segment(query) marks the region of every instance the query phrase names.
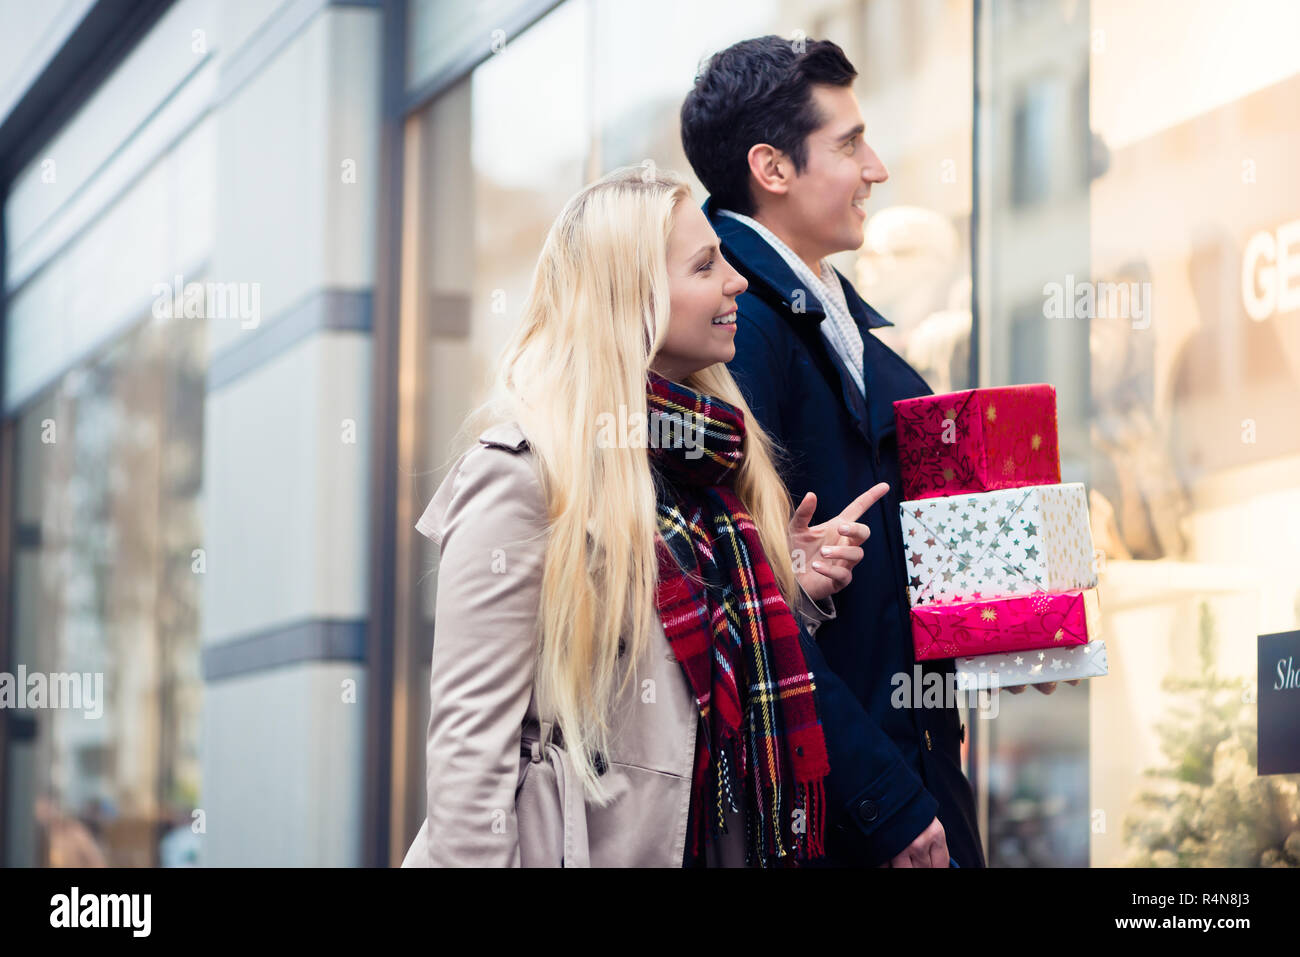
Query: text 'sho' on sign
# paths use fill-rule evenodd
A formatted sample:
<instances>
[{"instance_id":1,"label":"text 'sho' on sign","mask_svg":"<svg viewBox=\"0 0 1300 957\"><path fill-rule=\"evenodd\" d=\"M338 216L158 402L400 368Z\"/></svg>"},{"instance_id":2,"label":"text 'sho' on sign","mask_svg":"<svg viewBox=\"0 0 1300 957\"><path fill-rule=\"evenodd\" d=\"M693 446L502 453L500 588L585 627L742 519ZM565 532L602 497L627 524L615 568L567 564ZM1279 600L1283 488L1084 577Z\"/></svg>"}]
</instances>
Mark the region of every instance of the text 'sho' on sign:
<instances>
[{"instance_id":1,"label":"text 'sho' on sign","mask_svg":"<svg viewBox=\"0 0 1300 957\"><path fill-rule=\"evenodd\" d=\"M1300 630L1258 636L1258 774L1294 773L1300 772Z\"/></svg>"}]
</instances>

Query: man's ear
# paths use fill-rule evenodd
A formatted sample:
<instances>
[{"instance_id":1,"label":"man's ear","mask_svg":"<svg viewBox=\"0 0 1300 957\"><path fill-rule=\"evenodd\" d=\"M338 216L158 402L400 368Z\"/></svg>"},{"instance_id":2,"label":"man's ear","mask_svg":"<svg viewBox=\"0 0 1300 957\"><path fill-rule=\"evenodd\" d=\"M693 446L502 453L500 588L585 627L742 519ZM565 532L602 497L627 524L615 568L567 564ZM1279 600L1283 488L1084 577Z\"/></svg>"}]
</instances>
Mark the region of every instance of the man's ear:
<instances>
[{"instance_id":1,"label":"man's ear","mask_svg":"<svg viewBox=\"0 0 1300 957\"><path fill-rule=\"evenodd\" d=\"M765 193L783 195L787 192L794 174L793 162L788 155L768 144L761 143L752 146L747 155L749 169L754 181L753 185L755 205L760 205L760 201Z\"/></svg>"}]
</instances>

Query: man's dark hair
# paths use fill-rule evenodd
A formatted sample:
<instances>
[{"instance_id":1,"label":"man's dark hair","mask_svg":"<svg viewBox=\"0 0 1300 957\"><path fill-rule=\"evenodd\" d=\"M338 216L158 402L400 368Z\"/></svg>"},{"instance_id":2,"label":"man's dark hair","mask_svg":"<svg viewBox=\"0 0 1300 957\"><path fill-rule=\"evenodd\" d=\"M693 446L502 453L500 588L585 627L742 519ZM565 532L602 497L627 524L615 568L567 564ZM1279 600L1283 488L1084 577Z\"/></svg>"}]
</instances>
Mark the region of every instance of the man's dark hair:
<instances>
[{"instance_id":1,"label":"man's dark hair","mask_svg":"<svg viewBox=\"0 0 1300 957\"><path fill-rule=\"evenodd\" d=\"M711 57L702 69L681 108L681 136L685 154L699 180L709 192L715 206L750 216L755 211L747 155L754 144L765 143L790 155L798 174L807 165L806 137L825 121L813 102L812 87L815 83L842 87L850 85L857 73L839 46L829 40L792 41L773 34L736 43Z\"/></svg>"}]
</instances>

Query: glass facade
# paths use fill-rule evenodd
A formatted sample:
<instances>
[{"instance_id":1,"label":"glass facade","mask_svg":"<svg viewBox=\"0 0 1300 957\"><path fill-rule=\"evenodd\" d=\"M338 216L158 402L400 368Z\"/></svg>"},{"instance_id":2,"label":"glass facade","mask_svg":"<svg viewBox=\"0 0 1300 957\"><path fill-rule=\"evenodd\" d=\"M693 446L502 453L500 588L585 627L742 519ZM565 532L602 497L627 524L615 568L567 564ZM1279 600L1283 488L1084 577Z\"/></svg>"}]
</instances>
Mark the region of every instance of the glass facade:
<instances>
[{"instance_id":1,"label":"glass facade","mask_svg":"<svg viewBox=\"0 0 1300 957\"><path fill-rule=\"evenodd\" d=\"M887 331L893 344L940 381L961 389L969 381L970 187L972 4L968 1L869 7L846 3L706 5L677 0L659 5L653 18L614 0L567 0L421 109L408 128L408 206L418 218L407 239L420 351L418 402L413 412L415 500L426 505L458 451L474 439L457 432L467 412L485 397L498 348L518 317L545 234L562 204L587 181L614 167L651 162L691 179L701 203L704 195L683 154L678 129L679 108L702 58L740 37L782 31L786 22L805 22L808 35L842 35L849 58L864 67L857 89L873 147L884 157L892 176L872 194L881 209L861 253L840 255L838 264L898 326ZM409 558L418 588L418 631L404 673L405 761L422 768L436 579L436 547L419 537ZM414 835L424 815L424 780L418 773L406 779L404 829ZM884 59L898 64L899 77L878 65ZM924 29L928 14L941 29Z\"/></svg>"},{"instance_id":2,"label":"glass facade","mask_svg":"<svg viewBox=\"0 0 1300 957\"><path fill-rule=\"evenodd\" d=\"M976 27L979 98L973 152L977 172L972 185L977 209L973 306L977 313L976 385L1048 382L1056 388L1062 481L1088 483L1088 324L1048 318L1044 311L1045 291L1066 276L1089 277L1088 177L1091 152L1087 115L1089 18L1087 4L980 4ZM977 742L975 780L990 867L1087 866L1090 859L1090 697L1108 678L1061 686L1048 697L1031 690L1016 697L1001 692L996 719L973 721ZM1103 616L1111 609L1111 596L1103 580L1100 595Z\"/></svg>"},{"instance_id":3,"label":"glass facade","mask_svg":"<svg viewBox=\"0 0 1300 957\"><path fill-rule=\"evenodd\" d=\"M199 580L193 572L198 531L203 417L202 325L182 320L145 323L63 378L17 419L15 643L10 656L30 672L83 676L81 709L30 707L20 712L8 748L8 866L173 866L194 862L195 850L189 824L201 790L198 756L202 684L198 667Z\"/></svg>"},{"instance_id":4,"label":"glass facade","mask_svg":"<svg viewBox=\"0 0 1300 957\"><path fill-rule=\"evenodd\" d=\"M1294 422L1300 399L1300 188L1293 173L1300 161L1300 51L1288 39L1300 32L1300 10L1290 3L1254 3L1228 10L1206 2L1127 5L1108 1L1092 4L1091 123L1106 156L1106 171L1092 181L1089 195L1092 274L1096 280L1150 284L1149 315L1093 319L1090 325L1089 465L1096 542L1108 555L1102 589L1110 606L1111 678L1092 687L1092 800L1107 826L1092 833L1093 864L1297 866L1297 775L1256 777L1256 659L1256 636L1300 628L1300 432ZM1161 27L1176 15L1184 26L1177 37Z\"/></svg>"},{"instance_id":5,"label":"glass facade","mask_svg":"<svg viewBox=\"0 0 1300 957\"><path fill-rule=\"evenodd\" d=\"M0 670L20 692L0 710L0 856L5 866L361 864L363 727L365 628L369 351L380 10L323 6L313 11L277 0L178 0L159 15L23 162L3 187L3 506ZM66 687L80 693L75 706L52 692Z\"/></svg>"},{"instance_id":6,"label":"glass facade","mask_svg":"<svg viewBox=\"0 0 1300 957\"><path fill-rule=\"evenodd\" d=\"M225 858L313 864L330 840L334 863L397 863L424 816L429 657L435 636L436 548L408 529L470 437L460 430L518 316L546 230L568 196L612 167L652 162L694 179L680 147L677 112L702 58L744 37L766 34L834 38L859 70L853 89L889 180L873 189L863 247L834 261L894 327L875 331L937 390L1047 381L1057 388L1063 481L1087 483L1110 675L1051 693L1001 694L997 718L968 714L964 753L991 867L1300 865L1300 775L1256 775L1256 635L1300 628L1300 191L1293 172L1300 163L1300 9L1285 0L1254 0L1230 8L1210 0L771 0L643 6L612 0L405 0L294 25L295 5L271 0L226 6L188 0L173 11L47 144L59 175L34 160L9 184L5 208L5 418L9 591L0 669L103 674L103 718L62 709L0 715L4 864L202 862L193 812L214 809L257 841L227 846ZM365 673L367 541L395 556L399 571L391 687L379 688L393 744L336 701L338 685ZM146 292L174 274L265 284L268 335L256 340L232 323L152 318ZM364 515L376 495L366 427L387 396L396 408L398 515ZM390 193L374 190L380 74L394 107L401 180ZM389 861L355 857L367 813L389 817ZM400 370L369 364L371 323L400 329ZM241 548L260 552L285 583L274 590L239 575ZM357 803L361 758L393 787L379 807ZM400 258L390 312L367 312L386 279L376 248ZM402 13L402 53L382 65L379 20ZM396 228L387 247L364 212L388 198ZM250 506L292 462L277 505ZM340 420L360 426L362 441L337 452ZM226 555L211 580L193 570L222 544ZM155 104L130 93L154 83L178 91ZM240 802L239 792L268 794L269 814ZM269 727L251 758L241 737ZM214 24L198 53L192 23Z\"/></svg>"},{"instance_id":7,"label":"glass facade","mask_svg":"<svg viewBox=\"0 0 1300 957\"><path fill-rule=\"evenodd\" d=\"M4 205L4 409L11 473L0 477L8 489L10 590L3 603L9 640L0 657L0 671L48 678L48 702L29 696L5 711L0 771L3 866L184 866L196 863L199 837L189 827L201 796L200 727L204 691L200 665L201 507L207 323L189 317L155 318L152 302L177 273L201 277L212 241L214 126L201 113L184 114L215 82L216 70L207 43L196 45L193 22L210 22L211 9L200 1L166 15L10 182ZM79 707L56 706L54 687L57 681L78 682Z\"/></svg>"},{"instance_id":8,"label":"glass facade","mask_svg":"<svg viewBox=\"0 0 1300 957\"><path fill-rule=\"evenodd\" d=\"M988 847L991 865L1297 866L1297 775L1256 775L1256 637L1300 627L1300 500L1293 410L1300 408L1300 304L1287 254L1296 231L1294 168L1300 153L1296 130L1300 53L1282 38L1295 35L1297 11L1289 4L1123 3L1096 0L1090 4L985 4L979 26L981 70L978 283L980 382L990 384L1047 381L1057 385L1064 480L1087 482L1094 544L1103 554L1100 593L1110 675L1045 697L1030 694L1003 704L978 763L987 767Z\"/></svg>"}]
</instances>

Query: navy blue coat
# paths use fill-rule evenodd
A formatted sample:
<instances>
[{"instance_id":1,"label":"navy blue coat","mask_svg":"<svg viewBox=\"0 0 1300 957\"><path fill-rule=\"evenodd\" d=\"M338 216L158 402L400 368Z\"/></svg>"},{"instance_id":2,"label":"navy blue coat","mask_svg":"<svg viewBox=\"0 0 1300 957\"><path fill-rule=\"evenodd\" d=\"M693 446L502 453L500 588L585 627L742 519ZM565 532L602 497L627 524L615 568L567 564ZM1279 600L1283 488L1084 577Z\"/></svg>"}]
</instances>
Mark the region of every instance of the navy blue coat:
<instances>
[{"instance_id":1,"label":"navy blue coat","mask_svg":"<svg viewBox=\"0 0 1300 957\"><path fill-rule=\"evenodd\" d=\"M805 640L830 754L828 856L832 863L875 866L897 855L937 816L945 830L950 856L961 867L985 867L972 790L961 769L960 746L967 731L956 708L892 707L897 673L916 681L899 510L901 479L892 402L933 392L908 364L867 330L891 324L868 305L841 274L846 300L864 341L865 402L836 351L828 347L818 327L825 314L818 300L803 289L804 312L796 313L791 306L801 282L781 257L758 233L739 221L718 215L707 200L702 208L720 240L723 255L750 283L740 297L735 356L729 367L759 422L788 453L788 460L777 465L795 502L810 490L818 496L813 525L831 518L861 493L883 480L891 490L861 518L871 531L851 584L833 596L838 617L820 625L815 641ZM946 686L952 660L920 662L922 675L937 671Z\"/></svg>"}]
</instances>

